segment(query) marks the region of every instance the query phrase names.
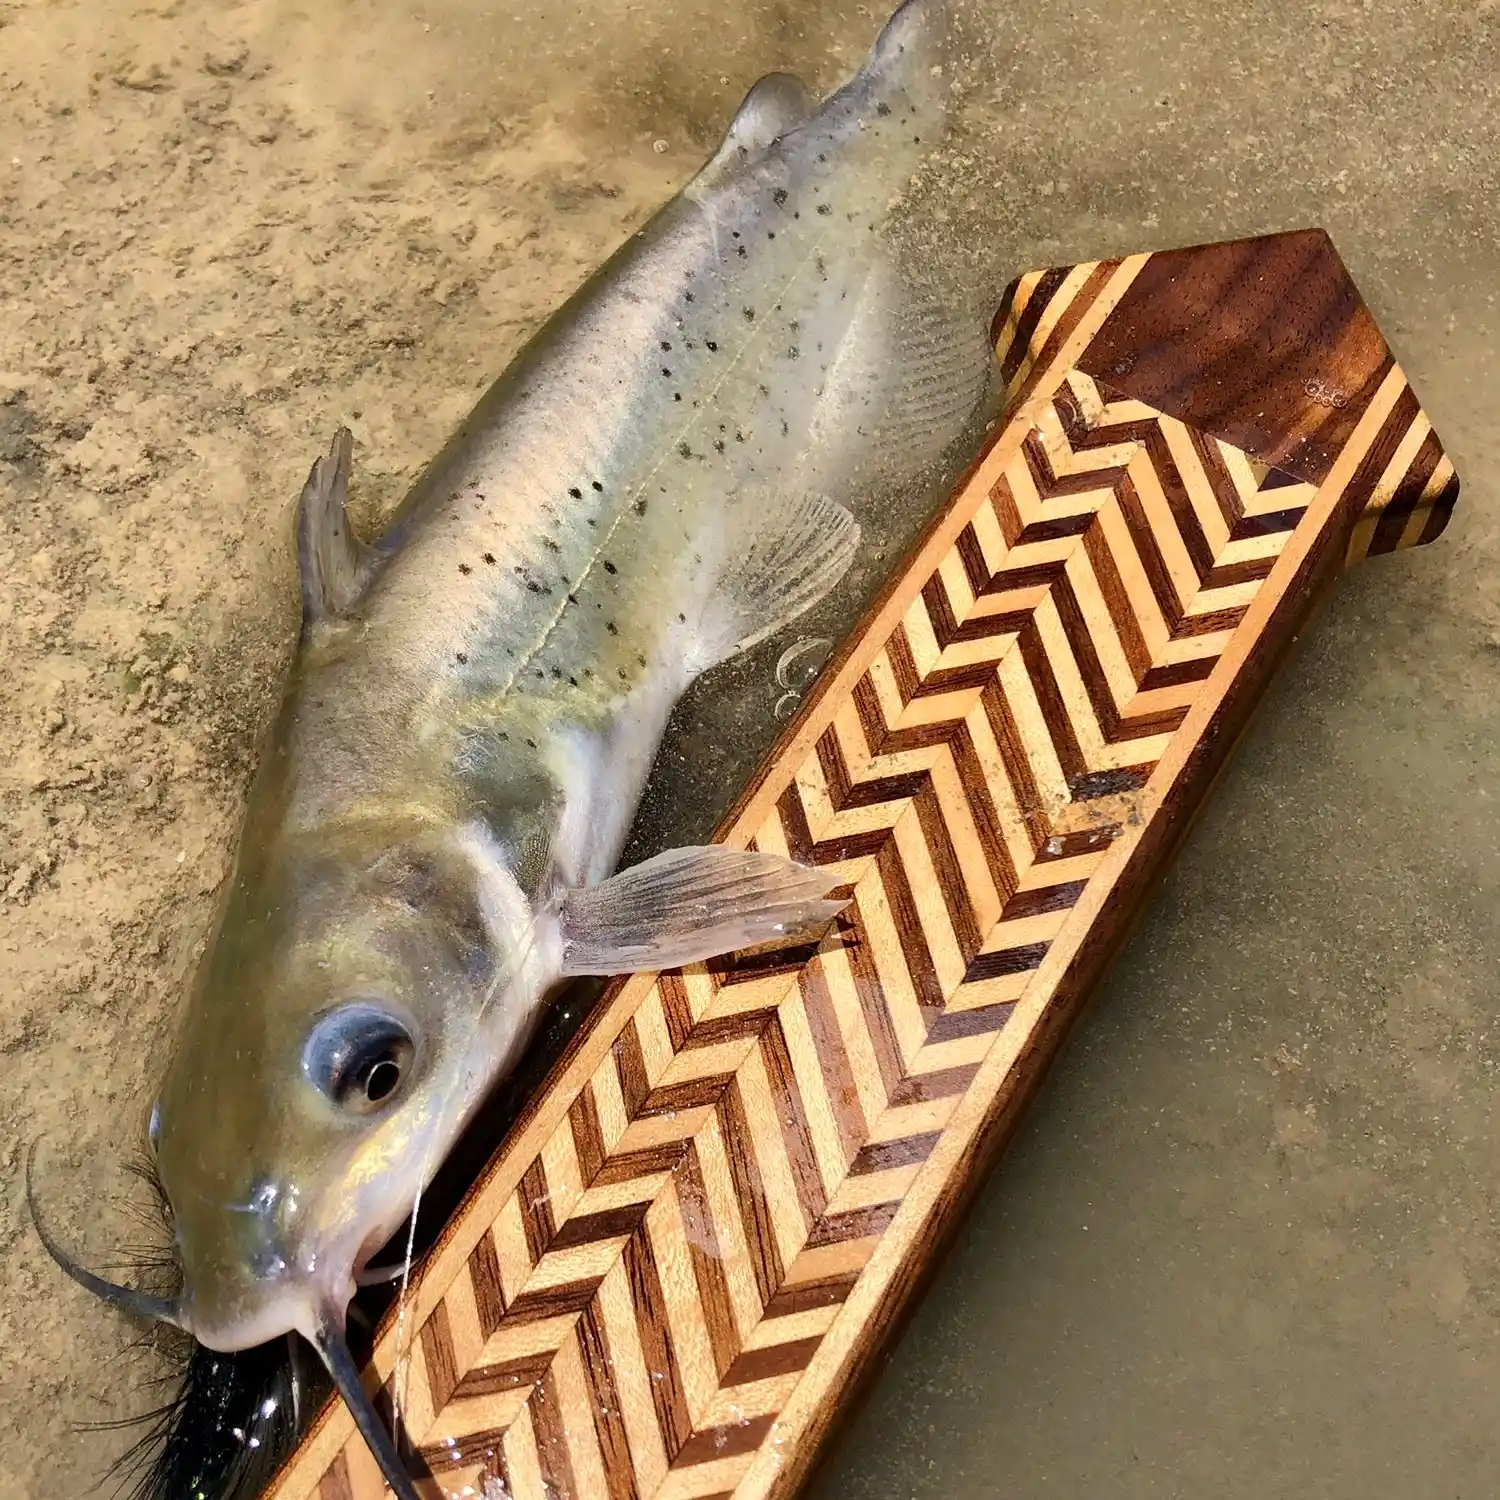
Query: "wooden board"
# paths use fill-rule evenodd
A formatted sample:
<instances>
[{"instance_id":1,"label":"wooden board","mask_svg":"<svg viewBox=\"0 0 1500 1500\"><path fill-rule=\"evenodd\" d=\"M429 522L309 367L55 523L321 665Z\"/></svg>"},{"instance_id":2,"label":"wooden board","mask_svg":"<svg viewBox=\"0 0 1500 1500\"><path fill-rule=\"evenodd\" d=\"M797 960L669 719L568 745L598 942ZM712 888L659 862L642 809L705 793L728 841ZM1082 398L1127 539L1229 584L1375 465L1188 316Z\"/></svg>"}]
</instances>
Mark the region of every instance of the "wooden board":
<instances>
[{"instance_id":1,"label":"wooden board","mask_svg":"<svg viewBox=\"0 0 1500 1500\"><path fill-rule=\"evenodd\" d=\"M426 1262L402 1320L382 1329L370 1379L388 1382L401 1345L401 1427L426 1494L542 1500L761 1500L795 1493L854 1384L889 1335L1187 826L1313 600L1345 564L1436 538L1458 497L1453 468L1326 234L1310 231L1035 272L1012 284L994 327L1009 413L911 558L828 668L719 836L838 869L853 905L817 949L636 978L612 986ZM270 1490L277 1500L374 1500L388 1492L341 1402L330 1404Z\"/></svg>"}]
</instances>

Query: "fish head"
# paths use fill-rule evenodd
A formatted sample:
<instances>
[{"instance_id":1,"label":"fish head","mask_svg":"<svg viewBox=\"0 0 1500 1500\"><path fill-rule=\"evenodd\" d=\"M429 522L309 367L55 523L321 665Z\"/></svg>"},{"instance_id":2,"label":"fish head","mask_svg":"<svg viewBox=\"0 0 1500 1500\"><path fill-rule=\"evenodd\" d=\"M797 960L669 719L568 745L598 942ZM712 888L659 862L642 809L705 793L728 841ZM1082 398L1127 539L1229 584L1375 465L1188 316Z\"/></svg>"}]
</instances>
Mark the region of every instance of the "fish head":
<instances>
[{"instance_id":1,"label":"fish head","mask_svg":"<svg viewBox=\"0 0 1500 1500\"><path fill-rule=\"evenodd\" d=\"M173 1216L182 1277L181 1322L204 1344L222 1351L248 1347L295 1329L311 1339L336 1313L340 1326L360 1271L400 1226L515 1043L540 987L531 905L482 836L462 831L392 840L364 835L287 847L238 871L211 947L205 956L151 1124L156 1167Z\"/></svg>"}]
</instances>

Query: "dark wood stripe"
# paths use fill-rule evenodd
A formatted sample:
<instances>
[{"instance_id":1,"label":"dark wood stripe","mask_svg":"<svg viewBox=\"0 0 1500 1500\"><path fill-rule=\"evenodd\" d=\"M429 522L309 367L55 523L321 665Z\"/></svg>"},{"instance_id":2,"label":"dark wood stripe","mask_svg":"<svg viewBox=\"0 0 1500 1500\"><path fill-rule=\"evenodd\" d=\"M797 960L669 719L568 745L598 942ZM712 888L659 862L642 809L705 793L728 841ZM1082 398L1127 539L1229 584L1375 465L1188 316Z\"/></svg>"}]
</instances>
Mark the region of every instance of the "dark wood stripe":
<instances>
[{"instance_id":1,"label":"dark wood stripe","mask_svg":"<svg viewBox=\"0 0 1500 1500\"><path fill-rule=\"evenodd\" d=\"M1037 863L1072 858L1083 854L1095 852L1115 839L1121 831L1120 824L1097 824L1091 827L1062 834L1054 834L1045 839L1036 856Z\"/></svg>"},{"instance_id":2,"label":"dark wood stripe","mask_svg":"<svg viewBox=\"0 0 1500 1500\"><path fill-rule=\"evenodd\" d=\"M964 1010L947 1010L934 1024L929 1033L928 1042L933 1044L986 1034L996 1033L1003 1030L1015 1008L1015 1002L1011 1001Z\"/></svg>"},{"instance_id":3,"label":"dark wood stripe","mask_svg":"<svg viewBox=\"0 0 1500 1500\"><path fill-rule=\"evenodd\" d=\"M977 1064L970 1064L907 1077L891 1099L892 1107L903 1107L950 1097L963 1093L972 1081L977 1071Z\"/></svg>"},{"instance_id":4,"label":"dark wood stripe","mask_svg":"<svg viewBox=\"0 0 1500 1500\"><path fill-rule=\"evenodd\" d=\"M1459 480L1455 474L1444 486L1432 502L1428 518L1418 539L1419 544L1426 544L1436 539L1446 527L1455 509L1461 488Z\"/></svg>"},{"instance_id":5,"label":"dark wood stripe","mask_svg":"<svg viewBox=\"0 0 1500 1500\"><path fill-rule=\"evenodd\" d=\"M860 893L844 915L855 924L860 944L846 953L856 994L887 1097L905 1071L905 1064L887 1003L885 990L867 934ZM882 886L919 1005L942 1004L944 998L922 933L910 887L897 849L892 840L876 860Z\"/></svg>"},{"instance_id":6,"label":"dark wood stripe","mask_svg":"<svg viewBox=\"0 0 1500 1500\"><path fill-rule=\"evenodd\" d=\"M1051 597L1078 672L1101 732L1107 742L1113 738L1120 716L1092 635L1079 603L1070 577L1065 573L1052 590Z\"/></svg>"},{"instance_id":7,"label":"dark wood stripe","mask_svg":"<svg viewBox=\"0 0 1500 1500\"><path fill-rule=\"evenodd\" d=\"M455 1387L454 1399L464 1399L508 1393L522 1387L534 1385L545 1374L555 1356L552 1352L547 1351L476 1367L465 1374Z\"/></svg>"},{"instance_id":8,"label":"dark wood stripe","mask_svg":"<svg viewBox=\"0 0 1500 1500\"><path fill-rule=\"evenodd\" d=\"M994 595L1015 590L1050 585L1064 568L1066 563L1059 561L1047 561L1037 563L1005 564L994 574L986 591L987 596Z\"/></svg>"},{"instance_id":9,"label":"dark wood stripe","mask_svg":"<svg viewBox=\"0 0 1500 1500\"><path fill-rule=\"evenodd\" d=\"M1179 596L1134 483L1127 473L1117 488L1116 495L1127 524L1125 528L1163 618L1169 629L1182 615L1188 603Z\"/></svg>"},{"instance_id":10,"label":"dark wood stripe","mask_svg":"<svg viewBox=\"0 0 1500 1500\"><path fill-rule=\"evenodd\" d=\"M529 1165L520 1182L518 1194L524 1233L531 1262L534 1267L545 1252L555 1232L555 1224L550 1204L550 1189L540 1155Z\"/></svg>"},{"instance_id":11,"label":"dark wood stripe","mask_svg":"<svg viewBox=\"0 0 1500 1500\"><path fill-rule=\"evenodd\" d=\"M1244 510L1236 483L1225 462L1219 444L1199 428L1189 426L1185 429L1232 539L1236 525L1243 519Z\"/></svg>"},{"instance_id":12,"label":"dark wood stripe","mask_svg":"<svg viewBox=\"0 0 1500 1500\"><path fill-rule=\"evenodd\" d=\"M996 673L999 662L991 660L964 663L949 667L935 669L928 674L915 696L921 699L929 699L960 691L984 687Z\"/></svg>"},{"instance_id":13,"label":"dark wood stripe","mask_svg":"<svg viewBox=\"0 0 1500 1500\"><path fill-rule=\"evenodd\" d=\"M822 962L811 965L799 976L798 984L809 1029L844 1160L849 1161L858 1150L867 1129L856 1084Z\"/></svg>"},{"instance_id":14,"label":"dark wood stripe","mask_svg":"<svg viewBox=\"0 0 1500 1500\"><path fill-rule=\"evenodd\" d=\"M981 698L992 735L995 739L1017 807L1029 834L1034 858L1044 844L1047 836L1040 791L1032 770L1029 757L1004 689L998 680Z\"/></svg>"},{"instance_id":15,"label":"dark wood stripe","mask_svg":"<svg viewBox=\"0 0 1500 1500\"><path fill-rule=\"evenodd\" d=\"M1123 464L1059 474L1055 469L1039 428L1033 425L1023 440L1021 452L1036 488L1039 501L1044 505L1061 498L1096 493L1108 495L1126 469ZM1019 539L1024 542L1052 539L1056 536L1078 534L1080 515L1032 517L1026 523ZM1077 452L1100 444L1081 426L1069 440ZM1073 529L1046 534L1034 529L1045 525L1071 524ZM1091 510L1080 514L1084 527L1093 514ZM1111 430L1110 442L1118 441ZM1061 413L1061 408L1054 402L1054 409Z\"/></svg>"},{"instance_id":16,"label":"dark wood stripe","mask_svg":"<svg viewBox=\"0 0 1500 1500\"><path fill-rule=\"evenodd\" d=\"M1097 586L1102 597L1134 680L1138 685L1150 666L1150 653L1102 526L1094 525L1084 534L1083 547Z\"/></svg>"},{"instance_id":17,"label":"dark wood stripe","mask_svg":"<svg viewBox=\"0 0 1500 1500\"><path fill-rule=\"evenodd\" d=\"M865 1145L850 1165L849 1172L851 1176L861 1176L924 1162L932 1152L941 1136L941 1132L932 1131L896 1140L876 1142Z\"/></svg>"},{"instance_id":18,"label":"dark wood stripe","mask_svg":"<svg viewBox=\"0 0 1500 1500\"><path fill-rule=\"evenodd\" d=\"M597 1185L611 1185L674 1171L680 1166L686 1151L686 1141L677 1140L612 1155L600 1170L596 1180Z\"/></svg>"},{"instance_id":19,"label":"dark wood stripe","mask_svg":"<svg viewBox=\"0 0 1500 1500\"><path fill-rule=\"evenodd\" d=\"M885 653L892 670L892 675L902 706L908 704L919 688L921 679L902 623L897 621L885 645Z\"/></svg>"},{"instance_id":20,"label":"dark wood stripe","mask_svg":"<svg viewBox=\"0 0 1500 1500\"><path fill-rule=\"evenodd\" d=\"M1213 565L1213 554L1176 461L1160 423L1153 423L1145 446L1158 482L1185 549L1200 581L1205 577Z\"/></svg>"},{"instance_id":21,"label":"dark wood stripe","mask_svg":"<svg viewBox=\"0 0 1500 1500\"><path fill-rule=\"evenodd\" d=\"M1004 836L1000 818L994 802L986 770L982 763L967 720L957 725L950 745L967 798L976 833L990 875L1003 901L1017 888L1018 876Z\"/></svg>"},{"instance_id":22,"label":"dark wood stripe","mask_svg":"<svg viewBox=\"0 0 1500 1500\"><path fill-rule=\"evenodd\" d=\"M479 1327L483 1338L487 1339L500 1327L506 1308L506 1304L497 1251L491 1230L485 1230L468 1258L467 1267L474 1296Z\"/></svg>"},{"instance_id":23,"label":"dark wood stripe","mask_svg":"<svg viewBox=\"0 0 1500 1500\"><path fill-rule=\"evenodd\" d=\"M959 622L953 612L941 574L934 572L923 586L921 595L937 645L944 650L952 641L957 631Z\"/></svg>"},{"instance_id":24,"label":"dark wood stripe","mask_svg":"<svg viewBox=\"0 0 1500 1500\"><path fill-rule=\"evenodd\" d=\"M769 1413L737 1423L695 1431L673 1460L671 1468L680 1469L751 1453L758 1449L775 1422L776 1414Z\"/></svg>"},{"instance_id":25,"label":"dark wood stripe","mask_svg":"<svg viewBox=\"0 0 1500 1500\"><path fill-rule=\"evenodd\" d=\"M613 1364L603 1320L597 1305L592 1305L580 1319L577 1330L579 1352L590 1398L589 1404L600 1449L608 1500L639 1500L634 1478L635 1467L621 1410L622 1404L613 1373Z\"/></svg>"},{"instance_id":26,"label":"dark wood stripe","mask_svg":"<svg viewBox=\"0 0 1500 1500\"><path fill-rule=\"evenodd\" d=\"M1442 450L1434 432L1429 431L1397 485L1395 492L1383 511L1372 536L1368 552L1373 554L1397 550L1403 532L1417 506L1422 493L1441 457Z\"/></svg>"},{"instance_id":27,"label":"dark wood stripe","mask_svg":"<svg viewBox=\"0 0 1500 1500\"><path fill-rule=\"evenodd\" d=\"M1077 903L1087 885L1087 880L1077 880L1044 887L1017 891L1006 902L1000 914L1000 921L1017 920L1069 909Z\"/></svg>"},{"instance_id":28,"label":"dark wood stripe","mask_svg":"<svg viewBox=\"0 0 1500 1500\"><path fill-rule=\"evenodd\" d=\"M1173 641L1235 629L1244 618L1248 605L1241 605L1205 613L1200 615L1184 616L1172 627L1170 634Z\"/></svg>"},{"instance_id":29,"label":"dark wood stripe","mask_svg":"<svg viewBox=\"0 0 1500 1500\"><path fill-rule=\"evenodd\" d=\"M1030 682L1064 776L1070 781L1087 769L1069 714L1057 683L1051 662L1034 620L1018 637L1018 643Z\"/></svg>"},{"instance_id":30,"label":"dark wood stripe","mask_svg":"<svg viewBox=\"0 0 1500 1500\"><path fill-rule=\"evenodd\" d=\"M1204 681L1211 675L1219 659L1218 654L1211 654L1182 661L1153 666L1140 681L1140 691L1144 692L1156 689Z\"/></svg>"},{"instance_id":31,"label":"dark wood stripe","mask_svg":"<svg viewBox=\"0 0 1500 1500\"><path fill-rule=\"evenodd\" d=\"M1025 307L1017 320L1015 335L1001 365L1001 381L1007 386L1028 355L1030 340L1047 306L1068 275L1068 268L1054 268L1047 271L1039 278Z\"/></svg>"},{"instance_id":32,"label":"dark wood stripe","mask_svg":"<svg viewBox=\"0 0 1500 1500\"><path fill-rule=\"evenodd\" d=\"M1007 552L1015 547L1023 529L1023 522L1009 478L1002 472L989 491L988 500L995 515Z\"/></svg>"},{"instance_id":33,"label":"dark wood stripe","mask_svg":"<svg viewBox=\"0 0 1500 1500\"><path fill-rule=\"evenodd\" d=\"M948 821L935 786L930 781L926 790L915 799L914 805L932 863L937 882L960 953L966 963L980 949L981 937L969 895L968 884L957 855ZM963 781L961 769L956 762L960 787L969 805L969 788ZM932 1001L939 1007L947 1001L939 983L937 989L940 997ZM963 730L961 720L954 730ZM925 995L920 997L925 1005L929 1003ZM923 953L929 952L924 940Z\"/></svg>"},{"instance_id":34,"label":"dark wood stripe","mask_svg":"<svg viewBox=\"0 0 1500 1500\"><path fill-rule=\"evenodd\" d=\"M505 1324L512 1325L544 1320L554 1317L575 1315L587 1307L597 1291L602 1277L590 1277L574 1282L522 1292L509 1307L505 1317Z\"/></svg>"},{"instance_id":35,"label":"dark wood stripe","mask_svg":"<svg viewBox=\"0 0 1500 1500\"><path fill-rule=\"evenodd\" d=\"M717 1105L722 1093L734 1077L734 1073L722 1073L663 1086L653 1090L642 1105L639 1118L648 1118Z\"/></svg>"},{"instance_id":36,"label":"dark wood stripe","mask_svg":"<svg viewBox=\"0 0 1500 1500\"><path fill-rule=\"evenodd\" d=\"M633 1016L622 1029L613 1046L613 1050L626 1119L635 1119L650 1090L643 1053Z\"/></svg>"},{"instance_id":37,"label":"dark wood stripe","mask_svg":"<svg viewBox=\"0 0 1500 1500\"><path fill-rule=\"evenodd\" d=\"M878 691L869 675L865 673L856 683L852 696L859 720L868 745L873 750L885 735L888 729L880 703Z\"/></svg>"},{"instance_id":38,"label":"dark wood stripe","mask_svg":"<svg viewBox=\"0 0 1500 1500\"><path fill-rule=\"evenodd\" d=\"M734 1361L739 1348L739 1338L723 1255L696 1148L691 1145L676 1179L684 1235L717 1376L721 1380Z\"/></svg>"},{"instance_id":39,"label":"dark wood stripe","mask_svg":"<svg viewBox=\"0 0 1500 1500\"><path fill-rule=\"evenodd\" d=\"M473 1463L482 1456L484 1469L498 1477L506 1473L503 1452L503 1444L508 1428L489 1428L466 1434L462 1441L450 1447L444 1442L421 1447L418 1456L432 1476L462 1468Z\"/></svg>"},{"instance_id":40,"label":"dark wood stripe","mask_svg":"<svg viewBox=\"0 0 1500 1500\"><path fill-rule=\"evenodd\" d=\"M730 1177L744 1229L751 1264L762 1306L771 1300L785 1273L758 1159L755 1153L740 1086L737 1080L725 1093L718 1111L721 1138L724 1146Z\"/></svg>"},{"instance_id":41,"label":"dark wood stripe","mask_svg":"<svg viewBox=\"0 0 1500 1500\"><path fill-rule=\"evenodd\" d=\"M964 983L975 983L990 979L1032 971L1039 967L1050 946L1050 942L1035 942L994 952L981 953L971 962L964 976Z\"/></svg>"},{"instance_id":42,"label":"dark wood stripe","mask_svg":"<svg viewBox=\"0 0 1500 1500\"><path fill-rule=\"evenodd\" d=\"M821 1248L853 1240L884 1234L901 1205L897 1201L826 1215L814 1225L806 1243L809 1249Z\"/></svg>"},{"instance_id":43,"label":"dark wood stripe","mask_svg":"<svg viewBox=\"0 0 1500 1500\"><path fill-rule=\"evenodd\" d=\"M458 1382L459 1375L447 1303L440 1299L422 1326L420 1336L433 1412L437 1415L447 1405Z\"/></svg>"},{"instance_id":44,"label":"dark wood stripe","mask_svg":"<svg viewBox=\"0 0 1500 1500\"><path fill-rule=\"evenodd\" d=\"M995 640L998 644L1003 637L1017 635L1031 617L1031 611L1008 611L1000 613L974 613L961 623L955 637L956 642L970 642L980 640Z\"/></svg>"},{"instance_id":45,"label":"dark wood stripe","mask_svg":"<svg viewBox=\"0 0 1500 1500\"><path fill-rule=\"evenodd\" d=\"M549 1250L558 1251L610 1239L619 1238L635 1233L643 1221L650 1207L650 1200L585 1214L575 1215L564 1222L554 1235Z\"/></svg>"},{"instance_id":46,"label":"dark wood stripe","mask_svg":"<svg viewBox=\"0 0 1500 1500\"><path fill-rule=\"evenodd\" d=\"M581 1181L586 1188L591 1183L602 1167L607 1155L599 1115L591 1081L586 1081L569 1109L569 1121L579 1164Z\"/></svg>"},{"instance_id":47,"label":"dark wood stripe","mask_svg":"<svg viewBox=\"0 0 1500 1500\"><path fill-rule=\"evenodd\" d=\"M771 1319L842 1304L853 1290L858 1278L858 1272L848 1272L821 1279L785 1285L779 1288L765 1309L765 1318Z\"/></svg>"},{"instance_id":48,"label":"dark wood stripe","mask_svg":"<svg viewBox=\"0 0 1500 1500\"><path fill-rule=\"evenodd\" d=\"M671 1340L667 1304L646 1230L627 1241L623 1257L646 1368L651 1372L651 1395L668 1463L673 1460L692 1434L692 1423L685 1391Z\"/></svg>"},{"instance_id":49,"label":"dark wood stripe","mask_svg":"<svg viewBox=\"0 0 1500 1500\"><path fill-rule=\"evenodd\" d=\"M319 1482L318 1500L354 1500L352 1485L349 1475L346 1455L341 1448ZM362 1441L357 1436L354 1441Z\"/></svg>"},{"instance_id":50,"label":"dark wood stripe","mask_svg":"<svg viewBox=\"0 0 1500 1500\"><path fill-rule=\"evenodd\" d=\"M1277 559L1274 554L1213 567L1203 581L1204 591L1209 591L1264 579L1271 573Z\"/></svg>"},{"instance_id":51,"label":"dark wood stripe","mask_svg":"<svg viewBox=\"0 0 1500 1500\"><path fill-rule=\"evenodd\" d=\"M753 1038L759 1034L776 1014L775 1007L733 1012L701 1020L697 1023L688 1039L684 1050L693 1050ZM804 963L813 956L810 950Z\"/></svg>"},{"instance_id":52,"label":"dark wood stripe","mask_svg":"<svg viewBox=\"0 0 1500 1500\"><path fill-rule=\"evenodd\" d=\"M956 546L971 591L978 597L989 581L990 575L982 546L971 523L965 526L957 539Z\"/></svg>"},{"instance_id":53,"label":"dark wood stripe","mask_svg":"<svg viewBox=\"0 0 1500 1500\"><path fill-rule=\"evenodd\" d=\"M1243 515L1236 523L1232 531L1230 540L1234 542L1292 532L1307 510L1304 506L1273 513L1263 512Z\"/></svg>"},{"instance_id":54,"label":"dark wood stripe","mask_svg":"<svg viewBox=\"0 0 1500 1500\"><path fill-rule=\"evenodd\" d=\"M783 1142L801 1207L807 1223L814 1222L826 1209L827 1196L807 1121L805 1107L779 1018L766 1028L761 1037L761 1053L773 1096L777 1102L776 1113Z\"/></svg>"},{"instance_id":55,"label":"dark wood stripe","mask_svg":"<svg viewBox=\"0 0 1500 1500\"><path fill-rule=\"evenodd\" d=\"M669 970L658 974L656 986L661 998L664 1015L670 1041L674 1053L682 1050L693 1029L693 1016L685 982L679 973Z\"/></svg>"},{"instance_id":56,"label":"dark wood stripe","mask_svg":"<svg viewBox=\"0 0 1500 1500\"><path fill-rule=\"evenodd\" d=\"M568 1429L553 1371L550 1367L529 1396L528 1405L535 1434L540 1471L545 1495L570 1496L577 1494L568 1445Z\"/></svg>"},{"instance_id":57,"label":"dark wood stripe","mask_svg":"<svg viewBox=\"0 0 1500 1500\"><path fill-rule=\"evenodd\" d=\"M725 1387L733 1387L802 1372L811 1361L822 1341L822 1334L767 1347L744 1351L733 1362L722 1382Z\"/></svg>"}]
</instances>

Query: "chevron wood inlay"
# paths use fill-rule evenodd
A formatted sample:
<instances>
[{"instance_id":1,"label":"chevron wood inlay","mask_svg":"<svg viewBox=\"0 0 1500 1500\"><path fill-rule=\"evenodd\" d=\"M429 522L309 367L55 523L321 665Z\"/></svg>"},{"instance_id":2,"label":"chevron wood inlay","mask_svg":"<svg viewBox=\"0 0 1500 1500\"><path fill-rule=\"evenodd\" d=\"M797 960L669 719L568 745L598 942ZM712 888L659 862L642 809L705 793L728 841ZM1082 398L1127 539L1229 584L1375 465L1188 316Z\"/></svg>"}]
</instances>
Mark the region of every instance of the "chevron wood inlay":
<instances>
[{"instance_id":1,"label":"chevron wood inlay","mask_svg":"<svg viewBox=\"0 0 1500 1500\"><path fill-rule=\"evenodd\" d=\"M1012 285L994 330L1010 413L902 571L890 581L724 827L721 841L782 852L836 871L850 903L833 929L803 948L633 978L609 990L422 1269L403 1320L385 1325L372 1362L428 1494L539 1500L753 1500L795 1492L849 1389L902 1309L1162 867L1312 600L1344 563L1435 538L1458 495L1452 467L1326 236L1310 232L1033 273ZM279 1500L374 1500L388 1491L342 1405L332 1404L272 1488Z\"/></svg>"}]
</instances>

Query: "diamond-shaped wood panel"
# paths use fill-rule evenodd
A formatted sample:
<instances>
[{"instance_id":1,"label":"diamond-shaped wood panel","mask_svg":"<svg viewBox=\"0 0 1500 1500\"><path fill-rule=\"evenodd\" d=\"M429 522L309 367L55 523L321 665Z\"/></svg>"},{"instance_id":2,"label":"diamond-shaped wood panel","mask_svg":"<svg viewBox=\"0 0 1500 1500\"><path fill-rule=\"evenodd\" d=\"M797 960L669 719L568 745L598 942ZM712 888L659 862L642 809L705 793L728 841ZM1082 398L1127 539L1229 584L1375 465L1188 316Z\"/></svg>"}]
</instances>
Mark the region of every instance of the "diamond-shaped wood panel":
<instances>
[{"instance_id":1,"label":"diamond-shaped wood panel","mask_svg":"<svg viewBox=\"0 0 1500 1500\"><path fill-rule=\"evenodd\" d=\"M1433 539L1445 526L1459 489L1450 463L1326 235L1307 232L1031 273L1010 287L994 330L1010 415L834 663L722 830L721 842L776 850L836 870L852 904L817 947L629 979L609 991L422 1270L403 1325L384 1328L370 1378L389 1382L399 1341L401 1433L427 1494L538 1500L760 1500L794 1493L854 1382L908 1301L1188 823L1310 603L1344 563ZM271 1490L278 1500L372 1500L389 1493L344 1408L332 1403Z\"/></svg>"}]
</instances>

